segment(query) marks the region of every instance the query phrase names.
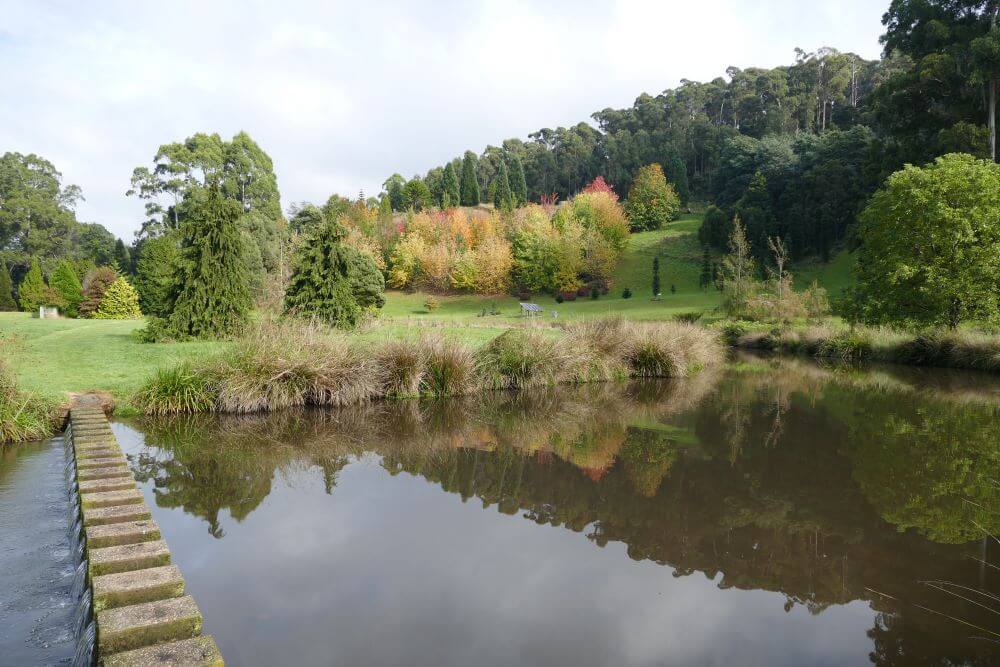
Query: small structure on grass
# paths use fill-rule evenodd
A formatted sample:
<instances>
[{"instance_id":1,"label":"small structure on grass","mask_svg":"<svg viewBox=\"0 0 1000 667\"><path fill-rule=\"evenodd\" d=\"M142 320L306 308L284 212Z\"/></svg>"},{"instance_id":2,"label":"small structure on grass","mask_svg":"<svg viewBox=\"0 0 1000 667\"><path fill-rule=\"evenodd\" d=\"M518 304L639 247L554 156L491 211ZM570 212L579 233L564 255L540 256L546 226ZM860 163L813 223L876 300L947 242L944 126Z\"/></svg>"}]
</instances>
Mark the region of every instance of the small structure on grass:
<instances>
[{"instance_id":1,"label":"small structure on grass","mask_svg":"<svg viewBox=\"0 0 1000 667\"><path fill-rule=\"evenodd\" d=\"M38 315L39 319L55 319L59 317L59 311L58 307L54 306L48 306L42 305L39 306Z\"/></svg>"},{"instance_id":2,"label":"small structure on grass","mask_svg":"<svg viewBox=\"0 0 1000 667\"><path fill-rule=\"evenodd\" d=\"M534 303L529 303L521 302L519 303L522 315L529 317L541 315L543 309L539 305Z\"/></svg>"}]
</instances>

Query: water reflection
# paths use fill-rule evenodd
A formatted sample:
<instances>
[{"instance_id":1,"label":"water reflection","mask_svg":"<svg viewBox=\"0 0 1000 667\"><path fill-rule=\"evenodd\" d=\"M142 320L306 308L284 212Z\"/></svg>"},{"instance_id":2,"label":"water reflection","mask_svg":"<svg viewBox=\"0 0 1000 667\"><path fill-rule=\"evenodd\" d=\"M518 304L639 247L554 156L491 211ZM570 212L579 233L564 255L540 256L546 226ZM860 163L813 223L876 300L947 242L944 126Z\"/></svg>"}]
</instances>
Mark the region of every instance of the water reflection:
<instances>
[{"instance_id":1,"label":"water reflection","mask_svg":"<svg viewBox=\"0 0 1000 667\"><path fill-rule=\"evenodd\" d=\"M257 541L263 551L278 518L262 507L266 500L287 508L318 538L343 527L327 520L338 511L317 500L311 481L371 528L351 531L352 540L287 564L317 578L322 559L346 559L359 582L406 579L407 601L394 600L398 638L378 636L399 651L298 629L291 649L304 664L338 658L387 665L406 653L407 631L428 620L405 614L409 604L441 614L483 612L470 582L443 602L437 585L460 579L464 561L441 541L449 529L500 542L485 557L496 585L518 587L504 565L527 554L546 560L546 549L560 549L560 587L548 593L577 601L572 629L547 616L546 627L579 635L573 648L557 638L543 650L525 636L513 640L524 663L634 664L724 660L794 664L852 660L864 655L880 664L959 662L990 664L1000 649L995 597L1000 589L1000 546L983 537L1000 534L1000 427L996 418L996 383L967 375L831 370L800 362L750 360L719 376L704 375L691 382L588 387L447 401L384 403L332 412L292 412L260 417L201 416L140 422L145 444L132 453L134 468L155 494L156 516L168 533L172 508L203 520L211 537L199 538L189 531L171 543L180 562L240 528L240 540ZM547 533L529 533L486 517L510 515L581 534L593 545L622 544L629 559L603 561L600 578L635 577L627 562L658 564L643 573L651 587L662 586L659 564L677 579L700 573L711 580L716 593L700 589L691 599L646 600L643 593L597 595L589 555ZM626 644L616 651L598 650L597 611L579 612L579 607L609 605L620 615L633 598L636 608L664 606L713 640L699 643L687 632L640 660ZM232 617L220 642L247 642L254 630L238 620L247 600L228 588L215 603ZM199 566L218 577L228 570L252 572L262 586L278 577L262 552L239 563L219 561ZM512 606L497 599L485 625L511 623L510 614L530 616L552 582L535 582L537 593ZM786 620L741 603L725 591L755 591L780 596ZM498 665L511 661L483 626L464 639L485 647L473 662ZM448 631L437 629L434 661L460 665L465 658ZM489 512L473 523L455 517L447 497L478 501ZM374 545L440 561L432 575L408 559L367 552ZM336 617L344 595L328 590L316 615ZM439 491L432 499L397 481L401 476L431 482ZM376 604L353 595L355 619L376 615ZM748 638L760 626L782 650L773 653ZM338 616L338 628L366 634L363 622ZM714 608L730 609L725 628L715 627L709 617ZM805 636L795 632L798 609L814 620ZM625 632L636 645L651 641L657 630ZM865 632L846 632L845 614L862 622ZM827 636L847 644L834 651L823 639ZM391 540L373 534L391 522ZM386 518L387 512L408 518L403 526Z\"/></svg>"}]
</instances>

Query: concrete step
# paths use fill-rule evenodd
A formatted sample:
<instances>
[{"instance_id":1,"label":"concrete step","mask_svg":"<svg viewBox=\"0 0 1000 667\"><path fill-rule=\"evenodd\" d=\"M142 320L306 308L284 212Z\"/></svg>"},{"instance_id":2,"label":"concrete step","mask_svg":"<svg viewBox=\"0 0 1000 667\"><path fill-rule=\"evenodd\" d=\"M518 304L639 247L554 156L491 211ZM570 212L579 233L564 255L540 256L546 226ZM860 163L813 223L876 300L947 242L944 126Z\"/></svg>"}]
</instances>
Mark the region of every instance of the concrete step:
<instances>
[{"instance_id":1,"label":"concrete step","mask_svg":"<svg viewBox=\"0 0 1000 667\"><path fill-rule=\"evenodd\" d=\"M183 596L185 585L179 570L174 564L142 570L97 576L92 579L92 590L93 610L98 611Z\"/></svg>"},{"instance_id":2,"label":"concrete step","mask_svg":"<svg viewBox=\"0 0 1000 667\"><path fill-rule=\"evenodd\" d=\"M86 527L119 523L141 521L151 519L151 513L144 503L132 504L100 508L86 508L82 509L83 525Z\"/></svg>"},{"instance_id":3,"label":"concrete step","mask_svg":"<svg viewBox=\"0 0 1000 667\"><path fill-rule=\"evenodd\" d=\"M161 539L161 534L158 526L152 519L142 521L131 521L112 524L89 526L85 530L88 549L97 549L130 544L134 544Z\"/></svg>"},{"instance_id":4,"label":"concrete step","mask_svg":"<svg viewBox=\"0 0 1000 667\"><path fill-rule=\"evenodd\" d=\"M78 482L97 479L103 479L127 476L131 478L131 473L124 460L120 460L117 465L108 466L100 468L89 468L78 470L77 477Z\"/></svg>"},{"instance_id":5,"label":"concrete step","mask_svg":"<svg viewBox=\"0 0 1000 667\"><path fill-rule=\"evenodd\" d=\"M77 460L77 469L80 470L91 468L98 468L111 466L117 464L123 463L124 459L120 456L113 457L106 457L90 459L81 459Z\"/></svg>"},{"instance_id":6,"label":"concrete step","mask_svg":"<svg viewBox=\"0 0 1000 667\"><path fill-rule=\"evenodd\" d=\"M170 599L143 603L97 612L98 641L98 654L104 656L169 642L195 638L201 633L202 616L194 600L189 595Z\"/></svg>"},{"instance_id":7,"label":"concrete step","mask_svg":"<svg viewBox=\"0 0 1000 667\"><path fill-rule=\"evenodd\" d=\"M224 667L224 661L214 639L210 636L201 636L196 638L166 643L111 655L103 658L101 662L102 667L146 667L153 665L164 667Z\"/></svg>"},{"instance_id":8,"label":"concrete step","mask_svg":"<svg viewBox=\"0 0 1000 667\"><path fill-rule=\"evenodd\" d=\"M135 488L127 490L110 491L102 492L80 493L80 504L83 509L93 509L143 503L144 499L142 494Z\"/></svg>"},{"instance_id":9,"label":"concrete step","mask_svg":"<svg viewBox=\"0 0 1000 667\"><path fill-rule=\"evenodd\" d=\"M87 555L91 577L141 570L169 565L171 561L170 552L165 542L161 540L155 540L131 544L96 548L90 547Z\"/></svg>"},{"instance_id":10,"label":"concrete step","mask_svg":"<svg viewBox=\"0 0 1000 667\"><path fill-rule=\"evenodd\" d=\"M123 456L120 448L109 445L86 449L77 449L75 458L79 461L84 460L118 457Z\"/></svg>"},{"instance_id":11,"label":"concrete step","mask_svg":"<svg viewBox=\"0 0 1000 667\"><path fill-rule=\"evenodd\" d=\"M82 494L100 492L118 491L136 489L136 484L131 476L123 476L119 477L88 480L78 483L78 491Z\"/></svg>"}]
</instances>

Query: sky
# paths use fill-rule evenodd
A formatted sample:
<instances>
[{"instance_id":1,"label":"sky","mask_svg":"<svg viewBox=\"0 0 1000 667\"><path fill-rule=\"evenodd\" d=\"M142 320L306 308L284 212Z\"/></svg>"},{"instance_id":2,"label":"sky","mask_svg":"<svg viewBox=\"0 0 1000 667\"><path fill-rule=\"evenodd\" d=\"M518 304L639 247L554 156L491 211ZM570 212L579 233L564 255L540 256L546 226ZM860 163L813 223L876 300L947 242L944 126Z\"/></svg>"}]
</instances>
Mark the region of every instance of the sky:
<instances>
[{"instance_id":1,"label":"sky","mask_svg":"<svg viewBox=\"0 0 1000 667\"><path fill-rule=\"evenodd\" d=\"M86 200L77 205L78 220L99 223L129 242L143 219L143 202L125 197L133 168L151 164L158 147L203 131L229 137L246 130L274 160L284 210L297 201L324 202L331 193L375 195L394 171L410 178L465 152L544 128L586 122L597 109L628 107L641 92L656 94L684 79L705 81L724 75L726 67L770 67L793 62L795 50L831 46L872 59L880 54L881 19L889 0L842 0L838 3L808 3L797 0L568 0L308 1L92 2L32 0L0 0L0 152L37 153L53 162L67 183L79 184Z\"/></svg>"}]
</instances>

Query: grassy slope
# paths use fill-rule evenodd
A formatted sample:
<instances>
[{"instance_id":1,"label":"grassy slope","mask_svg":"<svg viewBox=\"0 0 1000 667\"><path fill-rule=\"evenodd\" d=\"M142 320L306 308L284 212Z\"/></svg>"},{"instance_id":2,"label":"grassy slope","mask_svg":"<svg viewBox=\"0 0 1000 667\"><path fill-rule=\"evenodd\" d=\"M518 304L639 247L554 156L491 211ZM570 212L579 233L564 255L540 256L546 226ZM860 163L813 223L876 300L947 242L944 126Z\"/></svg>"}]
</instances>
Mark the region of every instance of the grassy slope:
<instances>
[{"instance_id":1,"label":"grassy slope","mask_svg":"<svg viewBox=\"0 0 1000 667\"><path fill-rule=\"evenodd\" d=\"M141 344L130 333L144 324L138 321L36 320L23 313L0 313L0 344L18 374L22 389L61 399L66 391L109 390L120 399L130 396L154 370L187 359L197 359L224 350L228 343ZM702 255L696 237L701 217L689 215L661 230L634 234L615 274L613 292L595 301L588 297L560 304L543 294L532 298L545 309L544 320L552 321L551 312L557 311L559 321L617 314L644 320L667 319L680 312L714 310L721 301L715 289L703 291L698 286ZM476 346L487 341L512 324L522 322L517 299L509 296L494 298L470 295L438 297L441 308L428 314L423 305L428 295L421 293L388 292L381 326L353 335L372 342L395 337L416 336L427 329L460 338ZM842 252L829 264L796 268L796 284L805 285L817 278L834 297L850 279L850 257ZM651 286L652 258L660 255L662 300L653 302ZM496 305L501 314L480 316L482 310ZM620 297L625 286L630 288L634 296L627 300Z\"/></svg>"}]
</instances>

